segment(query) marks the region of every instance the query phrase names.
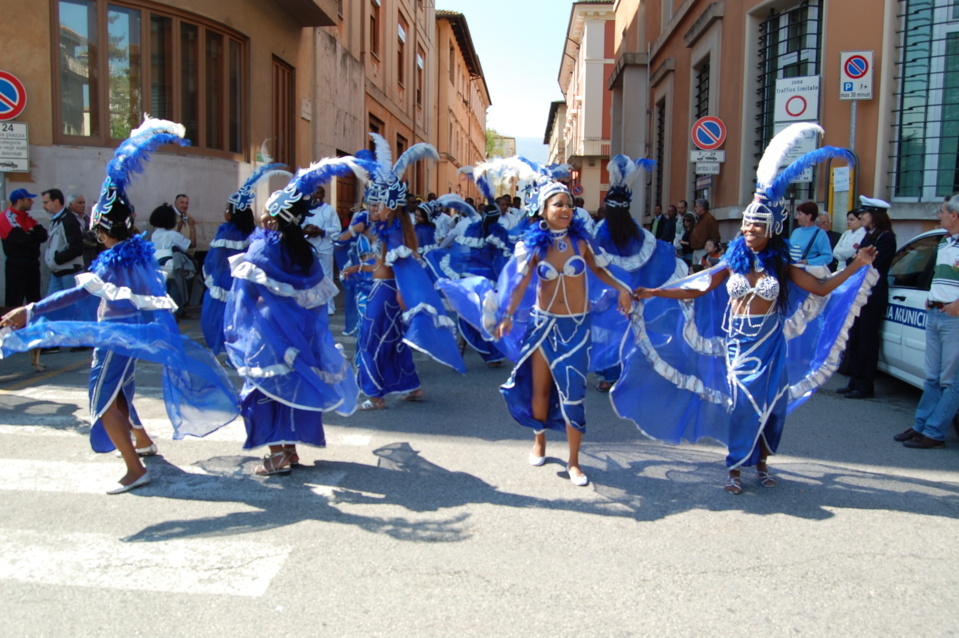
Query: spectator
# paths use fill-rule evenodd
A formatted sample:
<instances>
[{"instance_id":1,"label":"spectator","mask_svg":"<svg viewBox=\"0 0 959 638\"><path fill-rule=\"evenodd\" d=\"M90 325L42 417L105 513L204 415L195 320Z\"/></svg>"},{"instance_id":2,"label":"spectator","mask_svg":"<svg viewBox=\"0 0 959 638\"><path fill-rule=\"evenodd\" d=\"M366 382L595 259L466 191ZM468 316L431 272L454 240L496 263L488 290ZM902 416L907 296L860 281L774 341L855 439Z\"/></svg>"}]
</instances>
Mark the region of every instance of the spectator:
<instances>
[{"instance_id":1,"label":"spectator","mask_svg":"<svg viewBox=\"0 0 959 638\"><path fill-rule=\"evenodd\" d=\"M84 196L79 194L72 194L68 196L67 206L76 216L80 223L83 233L83 261L84 269L87 269L99 252L99 245L96 239L95 233L91 230L90 223L90 216L86 214L86 202Z\"/></svg>"},{"instance_id":2,"label":"spectator","mask_svg":"<svg viewBox=\"0 0 959 638\"><path fill-rule=\"evenodd\" d=\"M666 221L661 240L671 244L674 242L676 234L678 218L678 213L676 205L669 205L667 209Z\"/></svg>"},{"instance_id":3,"label":"spectator","mask_svg":"<svg viewBox=\"0 0 959 638\"><path fill-rule=\"evenodd\" d=\"M677 229L674 241L674 246L677 250L677 254L686 264L691 266L693 250L690 246L690 238L693 230L696 224L696 216L692 213L685 213L682 217L682 223L683 227L681 232Z\"/></svg>"},{"instance_id":4,"label":"spectator","mask_svg":"<svg viewBox=\"0 0 959 638\"><path fill-rule=\"evenodd\" d=\"M819 214L816 220L816 225L826 233L828 237L831 249L834 250L840 238L840 233L836 232L832 229L832 221L830 216L826 211ZM828 264L831 271L835 272L838 264L838 262L835 258Z\"/></svg>"},{"instance_id":5,"label":"spectator","mask_svg":"<svg viewBox=\"0 0 959 638\"><path fill-rule=\"evenodd\" d=\"M709 202L705 199L696 199L694 203L694 213L696 217L696 221L689 239L689 244L692 251L692 263L698 263L706 253L705 246L706 239L712 239L715 244L719 244L721 239L717 220L709 213Z\"/></svg>"},{"instance_id":6,"label":"spectator","mask_svg":"<svg viewBox=\"0 0 959 638\"><path fill-rule=\"evenodd\" d=\"M815 202L808 201L800 204L796 207L795 219L798 225L789 237L790 255L793 262L799 265L818 266L827 266L832 260L832 248L829 243L829 239L825 232L815 224L819 214L819 210ZM877 261L882 258L877 257Z\"/></svg>"},{"instance_id":7,"label":"spectator","mask_svg":"<svg viewBox=\"0 0 959 638\"><path fill-rule=\"evenodd\" d=\"M47 240L48 234L45 228L29 215L35 195L30 193L24 188L14 189L10 196L10 206L0 218L0 238L6 258L5 267L5 306L12 308L22 306L25 302L29 303L39 301L41 297L40 286L40 245Z\"/></svg>"},{"instance_id":8,"label":"spectator","mask_svg":"<svg viewBox=\"0 0 959 638\"><path fill-rule=\"evenodd\" d=\"M833 250L833 255L836 260L844 264L848 264L854 257L866 232L859 218L859 209L847 212L847 229L842 235Z\"/></svg>"},{"instance_id":9,"label":"spectator","mask_svg":"<svg viewBox=\"0 0 959 638\"><path fill-rule=\"evenodd\" d=\"M707 269L718 264L722 257L722 252L718 244L709 239L705 242L705 248L706 254L701 258L700 265L703 269Z\"/></svg>"},{"instance_id":10,"label":"spectator","mask_svg":"<svg viewBox=\"0 0 959 638\"><path fill-rule=\"evenodd\" d=\"M174 207L177 219L176 228L177 232L181 231L183 225L188 223L189 218L188 214L189 202L189 197L184 194L178 194L174 200Z\"/></svg>"},{"instance_id":11,"label":"spectator","mask_svg":"<svg viewBox=\"0 0 959 638\"><path fill-rule=\"evenodd\" d=\"M894 436L894 440L903 442L904 447L923 449L943 447L947 428L959 408L959 301L959 226L959 195L954 195L941 205L938 214L941 226L947 233L938 246L932 282L926 303L927 313L925 326L926 340L924 389L914 416L914 426Z\"/></svg>"},{"instance_id":12,"label":"spectator","mask_svg":"<svg viewBox=\"0 0 959 638\"><path fill-rule=\"evenodd\" d=\"M661 205L657 204L654 207L652 224L650 229L652 233L657 240L662 239L664 229L665 229L666 218L663 214Z\"/></svg>"},{"instance_id":13,"label":"spectator","mask_svg":"<svg viewBox=\"0 0 959 638\"><path fill-rule=\"evenodd\" d=\"M152 237L156 257L166 276L169 295L179 307L174 315L178 318L186 318L185 308L189 299L188 285L196 273L196 265L186 252L196 247L196 236L195 221L192 217L186 216L190 234L189 239L174 229L182 224L184 212L180 211L165 203L153 210L148 222L155 228Z\"/></svg>"},{"instance_id":14,"label":"spectator","mask_svg":"<svg viewBox=\"0 0 959 638\"><path fill-rule=\"evenodd\" d=\"M878 272L879 278L850 331L846 352L846 362L850 379L847 386L836 391L847 398L858 399L872 397L874 393L874 380L876 375L880 345L880 329L885 316L888 300L888 272L896 250L896 240L887 211L889 204L882 200L860 196L862 207L860 218L867 232L859 247L876 246L877 252L872 265Z\"/></svg>"},{"instance_id":15,"label":"spectator","mask_svg":"<svg viewBox=\"0 0 959 638\"><path fill-rule=\"evenodd\" d=\"M688 205L687 200L681 199L677 204L678 219L682 219L684 215L688 212Z\"/></svg>"},{"instance_id":16,"label":"spectator","mask_svg":"<svg viewBox=\"0 0 959 638\"><path fill-rule=\"evenodd\" d=\"M48 296L60 291L75 287L75 275L83 269L83 233L82 226L75 214L64 206L64 197L61 190L54 188L42 192L42 203L44 210L51 214L50 240L46 247L44 256L45 262L51 273L47 292Z\"/></svg>"},{"instance_id":17,"label":"spectator","mask_svg":"<svg viewBox=\"0 0 959 638\"><path fill-rule=\"evenodd\" d=\"M303 220L303 232L316 253L325 276L331 283L335 281L333 266L333 244L338 238L342 229L336 210L329 204L325 202L325 187L319 186L314 196L313 206ZM416 209L415 197L409 194L406 199L406 210L412 215ZM334 300L331 296L327 310L329 315L335 314ZM408 209L412 203L412 210Z\"/></svg>"}]
</instances>

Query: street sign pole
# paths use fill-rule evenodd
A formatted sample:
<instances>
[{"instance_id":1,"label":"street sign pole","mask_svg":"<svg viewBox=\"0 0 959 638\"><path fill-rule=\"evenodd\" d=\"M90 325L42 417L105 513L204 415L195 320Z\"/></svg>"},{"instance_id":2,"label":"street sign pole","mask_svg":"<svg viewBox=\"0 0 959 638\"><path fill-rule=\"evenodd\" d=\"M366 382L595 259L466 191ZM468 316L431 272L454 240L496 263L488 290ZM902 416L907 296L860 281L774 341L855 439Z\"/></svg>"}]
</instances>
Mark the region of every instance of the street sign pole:
<instances>
[{"instance_id":1,"label":"street sign pole","mask_svg":"<svg viewBox=\"0 0 959 638\"><path fill-rule=\"evenodd\" d=\"M857 100L852 100L851 103L850 128L849 150L855 151L856 124L857 110Z\"/></svg>"}]
</instances>

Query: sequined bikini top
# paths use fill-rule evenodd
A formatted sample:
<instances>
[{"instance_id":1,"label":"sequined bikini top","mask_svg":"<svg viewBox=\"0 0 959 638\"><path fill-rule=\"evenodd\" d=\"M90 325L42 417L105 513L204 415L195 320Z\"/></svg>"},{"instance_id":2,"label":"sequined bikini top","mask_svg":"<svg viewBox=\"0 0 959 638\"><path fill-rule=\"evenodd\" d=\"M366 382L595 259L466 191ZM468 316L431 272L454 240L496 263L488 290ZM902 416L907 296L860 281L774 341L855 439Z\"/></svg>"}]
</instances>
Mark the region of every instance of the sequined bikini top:
<instances>
[{"instance_id":1,"label":"sequined bikini top","mask_svg":"<svg viewBox=\"0 0 959 638\"><path fill-rule=\"evenodd\" d=\"M775 301L779 295L780 285L778 279L772 276L765 276L760 278L756 283L755 287L751 286L747 278L742 274L736 273L732 273L727 280L726 284L727 292L732 299L740 299L750 294L754 294L767 301Z\"/></svg>"},{"instance_id":2,"label":"sequined bikini top","mask_svg":"<svg viewBox=\"0 0 959 638\"><path fill-rule=\"evenodd\" d=\"M536 271L540 279L547 281L556 280L560 275L576 277L583 275L586 269L586 263L583 257L575 253L567 259L563 267L563 272L561 273L550 263L544 260L537 264Z\"/></svg>"}]
</instances>

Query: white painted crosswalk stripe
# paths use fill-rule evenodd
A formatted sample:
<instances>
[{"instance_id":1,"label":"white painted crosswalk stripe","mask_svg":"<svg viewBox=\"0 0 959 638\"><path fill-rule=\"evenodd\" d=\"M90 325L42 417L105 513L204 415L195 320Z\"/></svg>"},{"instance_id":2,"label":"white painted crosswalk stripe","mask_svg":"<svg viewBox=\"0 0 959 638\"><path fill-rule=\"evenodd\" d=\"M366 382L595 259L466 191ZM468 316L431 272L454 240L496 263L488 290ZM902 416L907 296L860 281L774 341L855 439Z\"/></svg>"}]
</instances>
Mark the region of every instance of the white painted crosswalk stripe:
<instances>
[{"instance_id":1,"label":"white painted crosswalk stripe","mask_svg":"<svg viewBox=\"0 0 959 638\"><path fill-rule=\"evenodd\" d=\"M127 542L105 534L0 529L0 579L56 586L75 586L122 590L258 597L263 595L291 552L291 547L221 538L178 539L147 543Z\"/></svg>"}]
</instances>

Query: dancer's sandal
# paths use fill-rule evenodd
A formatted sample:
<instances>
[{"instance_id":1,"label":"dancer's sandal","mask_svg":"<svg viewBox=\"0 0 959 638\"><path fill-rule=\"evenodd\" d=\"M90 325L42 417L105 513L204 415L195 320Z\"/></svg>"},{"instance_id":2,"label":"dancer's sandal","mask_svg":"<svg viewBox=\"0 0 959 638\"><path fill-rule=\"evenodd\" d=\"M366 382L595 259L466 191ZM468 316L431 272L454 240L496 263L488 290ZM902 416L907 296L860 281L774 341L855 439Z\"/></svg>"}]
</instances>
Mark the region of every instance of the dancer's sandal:
<instances>
[{"instance_id":1,"label":"dancer's sandal","mask_svg":"<svg viewBox=\"0 0 959 638\"><path fill-rule=\"evenodd\" d=\"M613 384L610 382L604 380L599 382L597 386L597 390L604 393L609 392Z\"/></svg>"},{"instance_id":2,"label":"dancer's sandal","mask_svg":"<svg viewBox=\"0 0 959 638\"><path fill-rule=\"evenodd\" d=\"M382 410L386 408L386 403L384 399L375 400L371 399L368 399L359 404L360 405L356 408L361 411L367 411Z\"/></svg>"},{"instance_id":3,"label":"dancer's sandal","mask_svg":"<svg viewBox=\"0 0 959 638\"><path fill-rule=\"evenodd\" d=\"M757 472L759 483L762 486L766 488L771 488L777 485L776 477L770 473L764 461L759 463L757 463Z\"/></svg>"},{"instance_id":4,"label":"dancer's sandal","mask_svg":"<svg viewBox=\"0 0 959 638\"><path fill-rule=\"evenodd\" d=\"M741 475L739 474L734 475L730 474L727 478L726 482L724 486L724 490L729 493L735 495L740 495L743 490L742 486Z\"/></svg>"},{"instance_id":5,"label":"dancer's sandal","mask_svg":"<svg viewBox=\"0 0 959 638\"><path fill-rule=\"evenodd\" d=\"M253 470L256 475L265 476L291 473L291 467L290 462L293 454L288 450L281 450L264 456L264 463Z\"/></svg>"},{"instance_id":6,"label":"dancer's sandal","mask_svg":"<svg viewBox=\"0 0 959 638\"><path fill-rule=\"evenodd\" d=\"M418 402L422 401L424 397L424 393L421 389L417 389L408 393L404 395L403 400L409 402Z\"/></svg>"}]
</instances>

